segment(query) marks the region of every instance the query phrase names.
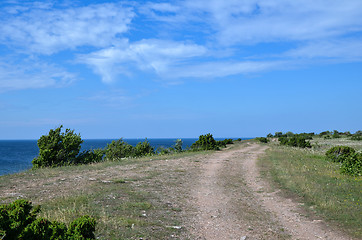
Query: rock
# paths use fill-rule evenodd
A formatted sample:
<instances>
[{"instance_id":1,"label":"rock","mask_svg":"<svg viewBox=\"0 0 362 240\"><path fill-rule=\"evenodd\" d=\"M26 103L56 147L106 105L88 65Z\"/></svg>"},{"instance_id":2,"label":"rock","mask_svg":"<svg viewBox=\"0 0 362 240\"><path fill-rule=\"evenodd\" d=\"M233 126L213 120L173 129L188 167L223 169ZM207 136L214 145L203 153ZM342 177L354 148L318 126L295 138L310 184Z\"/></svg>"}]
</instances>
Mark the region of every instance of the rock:
<instances>
[{"instance_id":1,"label":"rock","mask_svg":"<svg viewBox=\"0 0 362 240\"><path fill-rule=\"evenodd\" d=\"M166 226L169 228L177 229L181 229L183 227L179 226Z\"/></svg>"}]
</instances>

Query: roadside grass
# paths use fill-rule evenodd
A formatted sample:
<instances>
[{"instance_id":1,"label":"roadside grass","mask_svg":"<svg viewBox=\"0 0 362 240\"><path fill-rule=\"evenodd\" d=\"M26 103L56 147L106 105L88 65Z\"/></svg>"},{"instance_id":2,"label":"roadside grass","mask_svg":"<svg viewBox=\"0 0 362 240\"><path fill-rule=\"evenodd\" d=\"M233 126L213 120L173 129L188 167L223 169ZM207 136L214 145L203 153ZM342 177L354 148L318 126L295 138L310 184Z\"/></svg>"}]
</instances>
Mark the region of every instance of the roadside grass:
<instances>
[{"instance_id":1,"label":"roadside grass","mask_svg":"<svg viewBox=\"0 0 362 240\"><path fill-rule=\"evenodd\" d=\"M126 159L118 161L108 161L95 164L31 170L11 175L0 176L0 204L8 203L20 198L28 199L36 205L40 204L42 209L40 215L49 219L64 222L68 224L77 217L84 215L89 215L97 219L96 233L97 239L176 239L185 232L184 228L180 228L182 211L177 201L169 203L168 191L167 186L178 186L182 188L182 176L188 174L183 169L174 168L165 170L161 168L165 161L171 161L180 158L189 157L191 162L194 157L212 152L186 152L177 154Z\"/></svg>"},{"instance_id":2,"label":"roadside grass","mask_svg":"<svg viewBox=\"0 0 362 240\"><path fill-rule=\"evenodd\" d=\"M322 217L330 224L339 228L354 237L358 238L362 238L362 177L354 177L343 175L339 172L339 164L325 160L324 154L326 150L335 145L342 145L353 146L358 150L362 150L362 145L360 141L358 142L345 139L334 139L328 140L315 138L313 142L317 147L313 149L300 149L270 144L266 154L259 162L263 175L270 178L280 187L301 198L305 205Z\"/></svg>"}]
</instances>

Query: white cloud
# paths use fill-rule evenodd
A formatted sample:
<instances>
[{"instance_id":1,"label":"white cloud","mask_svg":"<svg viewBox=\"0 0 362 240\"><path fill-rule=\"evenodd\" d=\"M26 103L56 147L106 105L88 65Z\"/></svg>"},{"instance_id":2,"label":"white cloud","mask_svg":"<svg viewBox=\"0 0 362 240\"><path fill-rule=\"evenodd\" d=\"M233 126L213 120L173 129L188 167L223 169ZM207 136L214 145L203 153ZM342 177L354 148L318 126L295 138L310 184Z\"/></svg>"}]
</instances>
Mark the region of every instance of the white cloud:
<instances>
[{"instance_id":1,"label":"white cloud","mask_svg":"<svg viewBox=\"0 0 362 240\"><path fill-rule=\"evenodd\" d=\"M178 7L180 9L176 14L167 16L163 12L159 13L162 9L155 11L153 5L149 6L149 11L153 13L149 16L156 16L154 19L172 23L175 19L187 21L197 21L205 23L211 27L214 31L213 35L218 39L218 42L224 45L247 44L256 44L262 42L297 41L311 40L339 36L362 30L362 1L358 0L342 1L310 0L297 0L293 1L285 0L248 0L244 1L234 0L223 1L219 0L186 0L174 4L174 8ZM180 22L179 26L184 26Z\"/></svg>"},{"instance_id":2,"label":"white cloud","mask_svg":"<svg viewBox=\"0 0 362 240\"><path fill-rule=\"evenodd\" d=\"M31 61L24 61L20 63L15 64L9 63L9 59L0 61L0 92L15 90L30 89L44 88L51 87L62 87L67 86L72 83L75 79L75 75L70 73L66 71L61 68L51 65L39 62Z\"/></svg>"},{"instance_id":3,"label":"white cloud","mask_svg":"<svg viewBox=\"0 0 362 240\"><path fill-rule=\"evenodd\" d=\"M179 42L167 41L152 39L147 40L142 40L129 45L123 44L119 46L105 49L89 54L80 56L78 61L90 65L94 70L94 71L102 76L102 81L108 83L114 81L117 75L121 74L130 75L130 70L135 68L140 70L151 71L161 75L169 71L169 68L175 65L183 65L192 59L193 60L198 57L205 56L208 52L207 48L195 44Z\"/></svg>"},{"instance_id":4,"label":"white cloud","mask_svg":"<svg viewBox=\"0 0 362 240\"><path fill-rule=\"evenodd\" d=\"M362 30L362 0L338 1L316 0L227 0L185 0L181 1L135 3L108 3L89 5L84 7L56 6L42 3L22 4L8 8L0 15L0 44L9 46L12 52L39 55L45 54L52 55L63 50L78 50L69 52L70 58L77 58L76 62L86 64L107 83L113 82L120 76L133 76L139 72L153 73L162 78L177 82L177 78L210 78L252 73L274 69L285 69L288 65L295 66L317 59L330 59L342 61L361 61L361 42L358 36ZM64 71L57 69L52 70L53 74L57 72L59 76L45 75L41 66L32 71L21 64L19 69L11 65L9 69L0 65L1 86L13 89L23 84L17 83L22 77L32 79L33 84L25 85L28 89L31 85L41 87L54 86L73 77ZM282 48L272 48L272 43L285 44ZM268 53L263 53L263 48L268 49ZM88 45L92 48L80 48ZM57 58L48 58L55 62Z\"/></svg>"},{"instance_id":5,"label":"white cloud","mask_svg":"<svg viewBox=\"0 0 362 240\"><path fill-rule=\"evenodd\" d=\"M284 56L296 58L311 59L336 59L340 61L362 61L362 39L340 39L338 40L329 40L310 42L305 45L299 47L295 49L290 50L284 54Z\"/></svg>"},{"instance_id":6,"label":"white cloud","mask_svg":"<svg viewBox=\"0 0 362 240\"><path fill-rule=\"evenodd\" d=\"M247 74L260 72L273 69L284 68L287 62L281 61L254 61L234 62L224 61L222 62L211 62L195 64L182 67L183 68L177 67L168 69L167 75L165 75L169 78L215 78L224 77L241 74Z\"/></svg>"},{"instance_id":7,"label":"white cloud","mask_svg":"<svg viewBox=\"0 0 362 240\"><path fill-rule=\"evenodd\" d=\"M48 9L43 7L39 8L34 7L30 10L26 11L20 8L12 10L20 12L18 14L6 15L3 14L0 23L0 41L5 44L19 48L26 52L28 51L36 53L50 54L67 49L73 49L80 46L108 47L117 41L117 35L127 32L130 23L134 15L132 9L121 4L106 4L91 5L84 7L60 9Z\"/></svg>"}]
</instances>

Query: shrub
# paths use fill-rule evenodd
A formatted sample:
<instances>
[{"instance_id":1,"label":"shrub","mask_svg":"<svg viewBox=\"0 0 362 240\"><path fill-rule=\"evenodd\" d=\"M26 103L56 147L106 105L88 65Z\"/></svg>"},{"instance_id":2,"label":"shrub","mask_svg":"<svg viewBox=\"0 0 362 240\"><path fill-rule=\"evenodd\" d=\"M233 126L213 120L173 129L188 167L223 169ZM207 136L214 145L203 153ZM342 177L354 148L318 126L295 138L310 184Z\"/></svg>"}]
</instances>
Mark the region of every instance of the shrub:
<instances>
[{"instance_id":1,"label":"shrub","mask_svg":"<svg viewBox=\"0 0 362 240\"><path fill-rule=\"evenodd\" d=\"M275 135L273 135L277 138L284 136L283 135L283 133L281 132L275 132Z\"/></svg>"},{"instance_id":2,"label":"shrub","mask_svg":"<svg viewBox=\"0 0 362 240\"><path fill-rule=\"evenodd\" d=\"M175 143L174 148L176 152L182 152L182 147L183 143L181 139L177 139Z\"/></svg>"},{"instance_id":3,"label":"shrub","mask_svg":"<svg viewBox=\"0 0 362 240\"><path fill-rule=\"evenodd\" d=\"M66 132L61 132L62 125L54 130L52 129L50 130L48 135L41 136L37 143L39 148L39 153L38 157L34 158L32 162L33 168L50 167L66 165L73 163L78 155L83 141L80 136L74 133L74 130L66 129Z\"/></svg>"},{"instance_id":4,"label":"shrub","mask_svg":"<svg viewBox=\"0 0 362 240\"><path fill-rule=\"evenodd\" d=\"M351 140L361 141L362 140L362 136L360 135L352 135Z\"/></svg>"},{"instance_id":5,"label":"shrub","mask_svg":"<svg viewBox=\"0 0 362 240\"><path fill-rule=\"evenodd\" d=\"M115 160L123 158L132 156L133 152L133 146L125 142L121 139L114 141L107 145L105 152L105 157L109 160Z\"/></svg>"},{"instance_id":6,"label":"shrub","mask_svg":"<svg viewBox=\"0 0 362 240\"><path fill-rule=\"evenodd\" d=\"M25 228L24 232L20 235L20 239L33 240L65 240L69 239L68 237L66 225L64 223L52 222L44 218L41 218L37 219Z\"/></svg>"},{"instance_id":7,"label":"shrub","mask_svg":"<svg viewBox=\"0 0 362 240\"><path fill-rule=\"evenodd\" d=\"M288 138L286 137L279 137L278 140L281 145L287 145L288 142Z\"/></svg>"},{"instance_id":8,"label":"shrub","mask_svg":"<svg viewBox=\"0 0 362 240\"><path fill-rule=\"evenodd\" d=\"M73 221L68 230L64 223L52 222L44 218L35 219L40 210L40 206L33 208L32 203L26 200L21 199L7 205L0 205L0 238L4 240L14 240L18 239L23 240L86 240L95 239L94 233L96 222L93 218L86 216L81 217Z\"/></svg>"},{"instance_id":9,"label":"shrub","mask_svg":"<svg viewBox=\"0 0 362 240\"><path fill-rule=\"evenodd\" d=\"M361 176L362 174L362 154L360 153L353 153L345 157L345 158L341 165L341 172L348 175L357 176Z\"/></svg>"},{"instance_id":10,"label":"shrub","mask_svg":"<svg viewBox=\"0 0 362 240\"><path fill-rule=\"evenodd\" d=\"M218 147L216 142L212 135L212 134L209 133L205 135L200 135L198 140L194 143L191 145L191 149L196 151L201 150L219 150L219 147Z\"/></svg>"},{"instance_id":11,"label":"shrub","mask_svg":"<svg viewBox=\"0 0 362 240\"><path fill-rule=\"evenodd\" d=\"M268 143L269 141L267 138L263 137L260 137L256 138L256 140L262 143Z\"/></svg>"},{"instance_id":12,"label":"shrub","mask_svg":"<svg viewBox=\"0 0 362 240\"><path fill-rule=\"evenodd\" d=\"M80 240L95 239L94 233L95 229L96 221L92 218L86 215L85 215L73 221L70 225L68 231L69 239L70 240Z\"/></svg>"},{"instance_id":13,"label":"shrub","mask_svg":"<svg viewBox=\"0 0 362 240\"><path fill-rule=\"evenodd\" d=\"M78 155L74 163L77 164L88 164L102 161L105 154L105 150L101 149L95 149L93 150L88 150L84 151Z\"/></svg>"},{"instance_id":14,"label":"shrub","mask_svg":"<svg viewBox=\"0 0 362 240\"><path fill-rule=\"evenodd\" d=\"M31 202L21 199L7 205L0 205L0 232L2 232L4 240L11 239L17 239L18 237L23 231L26 227L28 225L35 221L37 213L40 211L40 207L33 208Z\"/></svg>"},{"instance_id":15,"label":"shrub","mask_svg":"<svg viewBox=\"0 0 362 240\"><path fill-rule=\"evenodd\" d=\"M311 143L308 141L302 136L299 136L297 135L290 138L285 137L281 137L278 139L281 145L285 145L294 147L307 148L311 148Z\"/></svg>"},{"instance_id":16,"label":"shrub","mask_svg":"<svg viewBox=\"0 0 362 240\"><path fill-rule=\"evenodd\" d=\"M352 148L347 146L336 146L331 148L326 152L326 156L328 160L335 162L343 162L346 158L347 157L352 154L355 153L355 149Z\"/></svg>"},{"instance_id":17,"label":"shrub","mask_svg":"<svg viewBox=\"0 0 362 240\"><path fill-rule=\"evenodd\" d=\"M223 139L225 140L217 141L216 142L217 146L220 147L225 147L229 144L233 144L233 140L231 139Z\"/></svg>"},{"instance_id":18,"label":"shrub","mask_svg":"<svg viewBox=\"0 0 362 240\"><path fill-rule=\"evenodd\" d=\"M323 131L325 132L321 132L319 135L320 137L325 136L330 136L331 134L331 132L329 131Z\"/></svg>"},{"instance_id":19,"label":"shrub","mask_svg":"<svg viewBox=\"0 0 362 240\"><path fill-rule=\"evenodd\" d=\"M166 148L162 146L161 146L156 149L156 153L161 154L159 155L164 155L173 153L173 151L174 149L170 147L171 148Z\"/></svg>"},{"instance_id":20,"label":"shrub","mask_svg":"<svg viewBox=\"0 0 362 240\"><path fill-rule=\"evenodd\" d=\"M131 156L138 157L149 155L151 155L155 153L154 149L146 139L144 142L139 142L133 150L133 154L132 152Z\"/></svg>"}]
</instances>

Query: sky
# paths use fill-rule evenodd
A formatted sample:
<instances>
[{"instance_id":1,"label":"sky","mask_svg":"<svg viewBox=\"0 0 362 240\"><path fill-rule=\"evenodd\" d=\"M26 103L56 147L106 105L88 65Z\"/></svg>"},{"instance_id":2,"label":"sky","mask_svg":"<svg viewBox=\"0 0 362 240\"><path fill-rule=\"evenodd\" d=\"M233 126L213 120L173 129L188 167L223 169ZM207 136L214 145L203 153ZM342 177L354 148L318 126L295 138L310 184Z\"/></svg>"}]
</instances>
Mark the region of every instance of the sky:
<instances>
[{"instance_id":1,"label":"sky","mask_svg":"<svg viewBox=\"0 0 362 240\"><path fill-rule=\"evenodd\" d=\"M84 138L195 138L202 134L210 133L217 137L258 137L279 131L306 132L319 132L333 130L354 132L362 129L362 0L227 0L126 1L88 0L32 1L2 0L0 4L0 139L37 139L60 125L74 130Z\"/></svg>"}]
</instances>

